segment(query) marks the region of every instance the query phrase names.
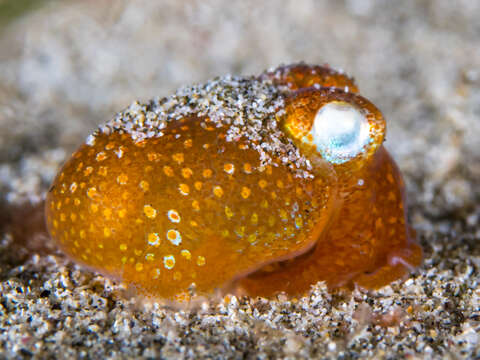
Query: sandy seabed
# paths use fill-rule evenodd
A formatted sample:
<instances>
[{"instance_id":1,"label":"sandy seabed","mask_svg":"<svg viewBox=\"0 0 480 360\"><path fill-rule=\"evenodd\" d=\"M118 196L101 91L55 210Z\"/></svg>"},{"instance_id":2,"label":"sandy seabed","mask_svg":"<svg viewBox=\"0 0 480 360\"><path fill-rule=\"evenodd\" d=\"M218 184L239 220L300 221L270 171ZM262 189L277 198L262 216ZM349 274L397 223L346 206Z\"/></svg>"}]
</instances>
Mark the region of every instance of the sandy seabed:
<instances>
[{"instance_id":1,"label":"sandy seabed","mask_svg":"<svg viewBox=\"0 0 480 360\"><path fill-rule=\"evenodd\" d=\"M480 22L480 3L472 1L407 1L403 2L365 1L217 1L142 1L52 1L13 22L0 33L0 197L1 204L0 259L0 358L271 358L480 358L480 226ZM329 63L356 77L362 93L383 111L388 125L387 147L396 159L406 178L411 219L425 252L424 265L408 278L375 292L330 293L319 283L306 298L292 299L280 295L276 300L231 297L206 301L191 308L178 308L133 297L120 285L76 266L52 249L42 227L42 217L34 205L40 202L60 165L97 125L107 120L134 100L170 94L175 88L224 74L257 74L265 68L302 60L312 63Z\"/></svg>"}]
</instances>

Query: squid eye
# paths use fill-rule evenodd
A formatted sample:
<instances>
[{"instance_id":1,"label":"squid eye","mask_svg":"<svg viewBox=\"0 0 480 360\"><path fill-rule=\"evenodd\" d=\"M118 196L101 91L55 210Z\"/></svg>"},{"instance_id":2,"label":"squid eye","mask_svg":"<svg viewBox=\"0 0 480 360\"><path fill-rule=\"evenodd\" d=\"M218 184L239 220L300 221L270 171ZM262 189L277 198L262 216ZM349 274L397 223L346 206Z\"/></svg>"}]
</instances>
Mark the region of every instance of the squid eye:
<instances>
[{"instance_id":1,"label":"squid eye","mask_svg":"<svg viewBox=\"0 0 480 360\"><path fill-rule=\"evenodd\" d=\"M364 114L355 106L346 102L340 101L334 101L326 104L319 109L315 116L312 128L308 137L315 146L325 160L337 164L341 164L354 158L364 150L366 145L374 140L370 138L370 126L368 121Z\"/></svg>"}]
</instances>

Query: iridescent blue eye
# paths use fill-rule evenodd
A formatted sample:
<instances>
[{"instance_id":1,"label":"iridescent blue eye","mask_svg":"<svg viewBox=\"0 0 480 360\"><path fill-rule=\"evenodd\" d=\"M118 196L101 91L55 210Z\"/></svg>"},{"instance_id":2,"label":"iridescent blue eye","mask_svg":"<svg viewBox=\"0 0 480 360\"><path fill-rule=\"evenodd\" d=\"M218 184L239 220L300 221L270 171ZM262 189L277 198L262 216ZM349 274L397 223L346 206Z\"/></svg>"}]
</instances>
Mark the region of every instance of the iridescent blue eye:
<instances>
[{"instance_id":1,"label":"iridescent blue eye","mask_svg":"<svg viewBox=\"0 0 480 360\"><path fill-rule=\"evenodd\" d=\"M365 150L365 146L371 141L370 132L370 126L366 117L358 108L353 105L346 102L336 101L327 104L321 107L316 114L310 134L313 143L324 159L332 163L339 164L349 161Z\"/></svg>"}]
</instances>

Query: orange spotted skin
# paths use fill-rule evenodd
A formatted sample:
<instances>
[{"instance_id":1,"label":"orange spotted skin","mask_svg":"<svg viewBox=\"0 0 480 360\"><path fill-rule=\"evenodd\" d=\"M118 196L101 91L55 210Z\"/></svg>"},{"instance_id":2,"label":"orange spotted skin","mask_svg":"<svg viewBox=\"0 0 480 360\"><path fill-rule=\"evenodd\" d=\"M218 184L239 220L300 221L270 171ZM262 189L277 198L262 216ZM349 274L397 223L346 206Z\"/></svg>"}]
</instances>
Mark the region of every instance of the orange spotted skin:
<instances>
[{"instance_id":1,"label":"orange spotted skin","mask_svg":"<svg viewBox=\"0 0 480 360\"><path fill-rule=\"evenodd\" d=\"M330 287L335 287L355 285L367 289L378 288L406 275L421 262L422 254L421 248L413 241L414 232L409 227L406 221L404 186L399 170L385 148L381 147L376 153L372 162L358 173L349 183L343 184L347 192L344 199L328 229L321 237L310 252L291 260L271 265L240 281L240 285L249 293L258 295L269 296L279 291L295 294L305 293L319 279L326 281ZM363 179L363 183L359 184L357 179Z\"/></svg>"},{"instance_id":2,"label":"orange spotted skin","mask_svg":"<svg viewBox=\"0 0 480 360\"><path fill-rule=\"evenodd\" d=\"M355 94L358 90L352 79L329 68L301 64L279 68L256 79L278 88L283 107L274 109L267 121L276 121L281 130L276 140L239 131L230 137L231 122L218 122L205 115L178 116L160 127L161 133L138 140L122 128L96 133L94 140L81 146L66 163L55 179L46 199L46 219L50 234L68 256L93 269L120 280L146 294L173 299L185 299L194 287L197 294L210 294L219 289L238 289L248 294L270 296L282 291L295 295L306 293L312 284L324 279L331 287L355 285L366 288L377 288L405 275L421 263L421 252L406 221L403 181L396 165L382 145L385 127L381 113L367 100ZM320 106L339 99L364 110L369 122L372 140L362 153L344 164L329 163L309 145L299 140L311 129L313 117ZM284 143L294 143L298 163L290 150L288 159L277 155ZM261 153L269 141L277 147L269 161ZM145 121L142 112L140 120L142 127Z\"/></svg>"},{"instance_id":3,"label":"orange spotted skin","mask_svg":"<svg viewBox=\"0 0 480 360\"><path fill-rule=\"evenodd\" d=\"M304 64L295 64L277 68L273 71L266 72L263 76L272 80L276 85L285 85L292 91L316 86L327 87L332 87L344 89L347 87L349 92L357 93L358 89L353 79L344 74L337 71L327 66L315 66Z\"/></svg>"},{"instance_id":4,"label":"orange spotted skin","mask_svg":"<svg viewBox=\"0 0 480 360\"><path fill-rule=\"evenodd\" d=\"M47 219L54 219L49 225L51 234L58 240L65 253L106 274L111 275L148 292L170 297L180 294L194 281L199 291L210 293L238 275L250 272L262 264L281 258L287 258L312 246L329 217L331 188L329 174L318 174L314 181L296 181L287 168L271 165L261 168L257 153L240 140L236 142L225 142L222 128L209 127L207 122L194 118L173 124L161 138L135 144L126 134L97 137L94 147L83 145L65 166L58 179L58 184L50 191L47 209Z\"/></svg>"}]
</instances>

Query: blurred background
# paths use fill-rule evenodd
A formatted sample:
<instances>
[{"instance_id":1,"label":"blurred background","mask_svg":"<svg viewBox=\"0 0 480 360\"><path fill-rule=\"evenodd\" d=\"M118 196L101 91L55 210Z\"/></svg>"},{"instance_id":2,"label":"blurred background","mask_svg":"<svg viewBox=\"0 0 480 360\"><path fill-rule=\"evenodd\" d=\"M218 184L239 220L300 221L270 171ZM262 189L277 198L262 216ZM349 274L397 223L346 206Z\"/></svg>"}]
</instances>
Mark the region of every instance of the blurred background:
<instances>
[{"instance_id":1,"label":"blurred background","mask_svg":"<svg viewBox=\"0 0 480 360\"><path fill-rule=\"evenodd\" d=\"M11 201L19 201L26 196L41 196L62 160L72 152L98 124L106 121L134 100L169 94L178 87L228 73L252 75L279 64L303 61L320 64L327 63L355 77L362 93L383 111L388 123L387 147L394 155L406 175L412 203L422 205L417 222L426 214L433 217L458 216L467 224L476 224L479 217L480 135L480 1L425 0L397 2L384 0L292 1L267 0L263 1L109 0L56 1L52 0L0 0L0 191Z\"/></svg>"},{"instance_id":2,"label":"blurred background","mask_svg":"<svg viewBox=\"0 0 480 360\"><path fill-rule=\"evenodd\" d=\"M372 358L479 358L480 184L480 0L331 0L132 0L0 0L0 358L71 358L76 357L117 358L149 358L210 357L254 358L300 357L363 358L367 353ZM42 198L62 163L92 130L134 101L171 94L177 88L224 74L255 75L267 68L302 60L314 64L327 63L355 77L362 93L381 109L387 120L387 148L392 152L406 178L411 221L424 250L424 264L408 281L366 296L344 298L319 292L306 303L245 301L244 306L232 301L225 312L208 307L199 312L177 312L167 306L139 312L137 305L129 307L126 298L103 277L81 270L60 256L44 256L56 252L44 229Z\"/></svg>"}]
</instances>

